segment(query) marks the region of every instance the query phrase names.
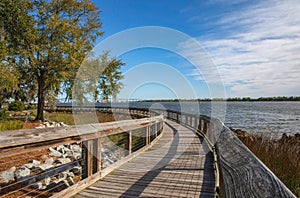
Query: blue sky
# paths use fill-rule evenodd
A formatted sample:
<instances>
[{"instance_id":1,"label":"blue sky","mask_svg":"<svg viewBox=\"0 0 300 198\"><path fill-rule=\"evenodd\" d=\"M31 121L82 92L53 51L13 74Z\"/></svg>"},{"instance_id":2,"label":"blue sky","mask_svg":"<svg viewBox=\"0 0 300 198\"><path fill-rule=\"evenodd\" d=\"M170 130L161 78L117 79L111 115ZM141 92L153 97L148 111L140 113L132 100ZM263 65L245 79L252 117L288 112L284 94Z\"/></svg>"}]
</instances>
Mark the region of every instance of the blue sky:
<instances>
[{"instance_id":1,"label":"blue sky","mask_svg":"<svg viewBox=\"0 0 300 198\"><path fill-rule=\"evenodd\" d=\"M103 24L104 35L96 41L100 46L102 42L114 35L128 29L146 26L156 26L170 28L181 32L192 38L178 44L179 54L162 49L145 47L129 51L119 56L126 64L122 69L124 73L124 88L118 97L124 99L128 98L145 99L190 98L278 96L300 95L300 0L287 0L283 1L275 0L258 1L234 0L230 1L222 0L209 0L205 1L193 0L186 1L182 0L175 1L171 0L111 0L95 1L96 5L103 11L100 16ZM195 50L195 40L203 49ZM161 42L172 40L169 36L165 36ZM212 61L209 63L202 61L208 58ZM124 44L131 41L124 38ZM112 51L118 46L111 45ZM153 38L160 35L147 35ZM140 35L133 35L134 39Z\"/></svg>"}]
</instances>

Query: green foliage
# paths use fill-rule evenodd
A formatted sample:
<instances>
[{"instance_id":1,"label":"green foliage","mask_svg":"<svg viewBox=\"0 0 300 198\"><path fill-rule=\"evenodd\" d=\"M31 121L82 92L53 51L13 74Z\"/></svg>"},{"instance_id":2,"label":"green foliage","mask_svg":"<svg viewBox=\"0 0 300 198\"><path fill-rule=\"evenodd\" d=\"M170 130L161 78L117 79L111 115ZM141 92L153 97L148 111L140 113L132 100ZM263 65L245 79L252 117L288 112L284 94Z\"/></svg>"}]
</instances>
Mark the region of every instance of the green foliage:
<instances>
[{"instance_id":1,"label":"green foliage","mask_svg":"<svg viewBox=\"0 0 300 198\"><path fill-rule=\"evenodd\" d=\"M23 111L25 108L25 104L21 101L16 101L18 100L14 101L10 103L9 104L8 110L11 111Z\"/></svg>"},{"instance_id":2,"label":"green foliage","mask_svg":"<svg viewBox=\"0 0 300 198\"><path fill-rule=\"evenodd\" d=\"M100 98L104 100L108 100L110 98L115 99L120 90L123 84L119 81L123 78L123 76L120 70L124 63L120 60L115 59L117 58L110 58L108 50L105 53L97 58L90 57L84 61L78 75L73 94L77 98L73 98L80 104L88 102L88 98L93 98L95 102Z\"/></svg>"},{"instance_id":3,"label":"green foliage","mask_svg":"<svg viewBox=\"0 0 300 198\"><path fill-rule=\"evenodd\" d=\"M80 1L74 0L63 1L51 0L42 0L38 1L32 0L2 0L0 4L0 27L2 27L5 33L5 38L2 43L5 48L6 55L1 60L13 60L16 68L22 77L20 84L20 89L23 92L17 96L23 99L29 99L33 97L32 94L36 94L38 99L38 108L37 119L43 120L43 110L46 97L54 92L57 96L63 82L71 82L67 84L72 85L76 72L87 53L92 48L93 44L98 36L102 35L99 16L100 10L89 0Z\"/></svg>"},{"instance_id":4,"label":"green foliage","mask_svg":"<svg viewBox=\"0 0 300 198\"><path fill-rule=\"evenodd\" d=\"M29 105L25 108L28 110L32 110L36 108L32 105Z\"/></svg>"},{"instance_id":5,"label":"green foliage","mask_svg":"<svg viewBox=\"0 0 300 198\"><path fill-rule=\"evenodd\" d=\"M9 121L0 121L0 131L11 130L15 130L22 129L23 127L23 122L18 120L11 120Z\"/></svg>"},{"instance_id":6,"label":"green foliage","mask_svg":"<svg viewBox=\"0 0 300 198\"><path fill-rule=\"evenodd\" d=\"M0 110L0 120L5 121L6 121L9 115L9 112L2 110Z\"/></svg>"}]
</instances>

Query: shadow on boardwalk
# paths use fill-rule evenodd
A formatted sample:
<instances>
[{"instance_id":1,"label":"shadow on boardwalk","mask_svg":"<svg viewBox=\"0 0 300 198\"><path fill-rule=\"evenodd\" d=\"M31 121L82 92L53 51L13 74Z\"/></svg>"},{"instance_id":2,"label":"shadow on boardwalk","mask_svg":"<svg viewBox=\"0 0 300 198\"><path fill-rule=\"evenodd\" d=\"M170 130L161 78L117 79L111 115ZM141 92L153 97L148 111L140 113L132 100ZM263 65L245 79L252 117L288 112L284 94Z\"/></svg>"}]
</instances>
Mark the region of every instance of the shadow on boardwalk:
<instances>
[{"instance_id":1,"label":"shadow on boardwalk","mask_svg":"<svg viewBox=\"0 0 300 198\"><path fill-rule=\"evenodd\" d=\"M190 129L171 121L167 121L162 138L151 148L147 151L141 154L134 159L119 168L104 178L75 196L76 197L165 197L214 197L215 180L213 166L213 158L211 153L206 153L205 143L201 137L200 138Z\"/></svg>"}]
</instances>

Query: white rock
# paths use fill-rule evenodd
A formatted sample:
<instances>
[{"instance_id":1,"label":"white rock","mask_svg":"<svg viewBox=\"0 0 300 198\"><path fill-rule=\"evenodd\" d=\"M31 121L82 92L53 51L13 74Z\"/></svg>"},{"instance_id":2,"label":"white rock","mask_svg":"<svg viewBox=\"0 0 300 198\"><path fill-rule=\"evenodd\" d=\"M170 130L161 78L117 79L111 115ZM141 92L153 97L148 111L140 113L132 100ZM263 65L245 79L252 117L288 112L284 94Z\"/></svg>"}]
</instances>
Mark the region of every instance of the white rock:
<instances>
[{"instance_id":1,"label":"white rock","mask_svg":"<svg viewBox=\"0 0 300 198\"><path fill-rule=\"evenodd\" d=\"M0 173L0 183L5 185L6 184L10 182L10 181L14 181L14 172L12 171L4 171Z\"/></svg>"},{"instance_id":2,"label":"white rock","mask_svg":"<svg viewBox=\"0 0 300 198\"><path fill-rule=\"evenodd\" d=\"M51 151L50 156L57 157L61 157L62 155L62 153L56 150L51 147L49 147L49 151Z\"/></svg>"},{"instance_id":3,"label":"white rock","mask_svg":"<svg viewBox=\"0 0 300 198\"><path fill-rule=\"evenodd\" d=\"M54 161L55 160L51 157L49 158L47 158L44 163L47 164L52 165Z\"/></svg>"},{"instance_id":4,"label":"white rock","mask_svg":"<svg viewBox=\"0 0 300 198\"><path fill-rule=\"evenodd\" d=\"M44 171L53 167L55 167L51 164L42 164L37 167L42 171Z\"/></svg>"},{"instance_id":5,"label":"white rock","mask_svg":"<svg viewBox=\"0 0 300 198\"><path fill-rule=\"evenodd\" d=\"M51 180L51 178L50 177L46 177L43 181L43 183L47 186L50 184Z\"/></svg>"},{"instance_id":6,"label":"white rock","mask_svg":"<svg viewBox=\"0 0 300 198\"><path fill-rule=\"evenodd\" d=\"M72 168L71 171L72 172L76 175L81 175L82 173L82 167L80 166L76 166Z\"/></svg>"},{"instance_id":7,"label":"white rock","mask_svg":"<svg viewBox=\"0 0 300 198\"><path fill-rule=\"evenodd\" d=\"M67 158L60 158L56 159L56 162L62 164L66 164L71 162L71 159Z\"/></svg>"},{"instance_id":8,"label":"white rock","mask_svg":"<svg viewBox=\"0 0 300 198\"><path fill-rule=\"evenodd\" d=\"M15 171L14 175L17 181L18 181L24 178L29 176L30 174L30 169L27 168L23 166L24 167L20 167L20 169L19 169L16 171Z\"/></svg>"}]
</instances>

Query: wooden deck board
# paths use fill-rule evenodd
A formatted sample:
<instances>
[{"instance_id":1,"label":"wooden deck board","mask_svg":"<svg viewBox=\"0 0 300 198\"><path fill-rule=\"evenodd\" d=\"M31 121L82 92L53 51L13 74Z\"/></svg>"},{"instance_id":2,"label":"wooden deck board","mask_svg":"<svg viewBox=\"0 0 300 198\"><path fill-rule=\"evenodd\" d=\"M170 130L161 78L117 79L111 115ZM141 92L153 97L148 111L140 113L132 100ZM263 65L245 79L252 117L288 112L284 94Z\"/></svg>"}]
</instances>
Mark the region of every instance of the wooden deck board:
<instances>
[{"instance_id":1,"label":"wooden deck board","mask_svg":"<svg viewBox=\"0 0 300 198\"><path fill-rule=\"evenodd\" d=\"M205 153L202 144L202 140L189 129L182 126L174 122L168 121L164 128L164 133L162 138L150 149L113 172L104 178L75 196L76 198L85 197L200 197L200 194L206 197L214 197L214 192L215 182L213 164L213 157L211 153Z\"/></svg>"}]
</instances>

